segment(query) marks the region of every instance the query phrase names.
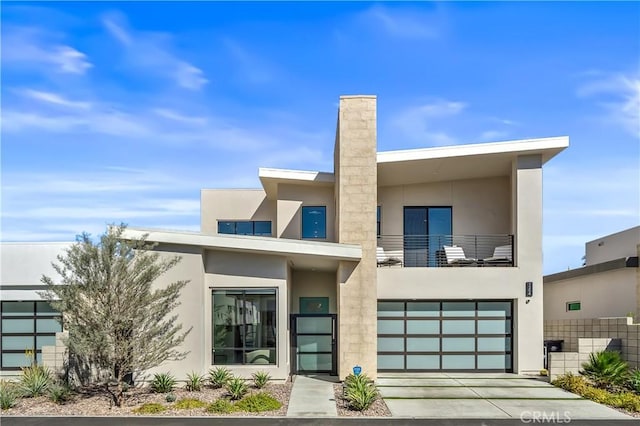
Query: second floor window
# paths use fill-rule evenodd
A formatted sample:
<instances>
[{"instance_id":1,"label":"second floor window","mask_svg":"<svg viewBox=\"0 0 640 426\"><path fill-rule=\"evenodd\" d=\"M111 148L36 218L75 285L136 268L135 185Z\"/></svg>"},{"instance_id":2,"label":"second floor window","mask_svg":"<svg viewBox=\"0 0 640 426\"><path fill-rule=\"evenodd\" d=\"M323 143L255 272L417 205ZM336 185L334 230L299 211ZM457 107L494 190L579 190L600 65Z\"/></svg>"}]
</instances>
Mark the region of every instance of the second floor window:
<instances>
[{"instance_id":1,"label":"second floor window","mask_svg":"<svg viewBox=\"0 0 640 426\"><path fill-rule=\"evenodd\" d=\"M218 221L218 233L221 234L249 235L262 236L272 236L272 221Z\"/></svg>"},{"instance_id":2,"label":"second floor window","mask_svg":"<svg viewBox=\"0 0 640 426\"><path fill-rule=\"evenodd\" d=\"M302 206L302 239L326 239L326 206Z\"/></svg>"}]
</instances>

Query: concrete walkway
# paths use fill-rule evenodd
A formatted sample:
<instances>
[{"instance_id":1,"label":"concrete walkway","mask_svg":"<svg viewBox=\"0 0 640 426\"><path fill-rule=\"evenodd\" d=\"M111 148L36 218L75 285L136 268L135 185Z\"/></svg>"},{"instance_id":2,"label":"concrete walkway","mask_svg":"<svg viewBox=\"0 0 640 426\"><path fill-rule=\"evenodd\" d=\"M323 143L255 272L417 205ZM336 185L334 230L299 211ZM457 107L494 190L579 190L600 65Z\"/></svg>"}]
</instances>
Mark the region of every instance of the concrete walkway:
<instances>
[{"instance_id":1,"label":"concrete walkway","mask_svg":"<svg viewBox=\"0 0 640 426\"><path fill-rule=\"evenodd\" d=\"M506 418L530 420L546 416L547 421L552 418L557 422L568 419L632 419L631 417L609 407L584 399L579 396L555 387L538 379L514 374L458 373L420 373L402 374L381 373L376 383L385 402L394 417L437 418L475 418L488 419Z\"/></svg>"},{"instance_id":2,"label":"concrete walkway","mask_svg":"<svg viewBox=\"0 0 640 426\"><path fill-rule=\"evenodd\" d=\"M294 376L292 389L287 412L287 417L337 417L337 412L333 386L338 381L336 377L326 376L321 375L319 376Z\"/></svg>"}]
</instances>

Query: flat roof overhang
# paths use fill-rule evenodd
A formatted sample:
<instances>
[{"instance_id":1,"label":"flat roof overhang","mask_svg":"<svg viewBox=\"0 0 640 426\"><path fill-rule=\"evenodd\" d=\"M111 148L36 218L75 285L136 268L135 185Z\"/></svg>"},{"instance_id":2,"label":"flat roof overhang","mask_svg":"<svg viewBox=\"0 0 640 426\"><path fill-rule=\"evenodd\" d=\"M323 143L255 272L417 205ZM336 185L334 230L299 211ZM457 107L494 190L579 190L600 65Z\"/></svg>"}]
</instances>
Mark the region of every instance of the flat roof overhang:
<instances>
[{"instance_id":1,"label":"flat roof overhang","mask_svg":"<svg viewBox=\"0 0 640 426\"><path fill-rule=\"evenodd\" d=\"M273 200L278 199L278 184L286 184L321 187L332 187L335 182L334 174L330 172L310 171L267 168L259 168L259 178L265 191L267 198Z\"/></svg>"},{"instance_id":2,"label":"flat roof overhang","mask_svg":"<svg viewBox=\"0 0 640 426\"><path fill-rule=\"evenodd\" d=\"M287 258L291 266L296 269L336 270L340 261L350 261L357 262L361 260L362 254L362 246L336 243L286 239L267 237L231 235L206 235L201 233L146 229L142 228L127 228L123 234L124 238L138 239L146 235L148 241L163 244L171 244L200 247L204 249L244 253L282 256Z\"/></svg>"},{"instance_id":3,"label":"flat roof overhang","mask_svg":"<svg viewBox=\"0 0 640 426\"><path fill-rule=\"evenodd\" d=\"M557 137L520 140L501 142L452 146L409 150L381 152L377 153L378 173L378 186L387 186L481 178L496 176L510 176L513 160L519 156L530 155L541 155L543 164L569 146L569 138L565 136Z\"/></svg>"}]
</instances>

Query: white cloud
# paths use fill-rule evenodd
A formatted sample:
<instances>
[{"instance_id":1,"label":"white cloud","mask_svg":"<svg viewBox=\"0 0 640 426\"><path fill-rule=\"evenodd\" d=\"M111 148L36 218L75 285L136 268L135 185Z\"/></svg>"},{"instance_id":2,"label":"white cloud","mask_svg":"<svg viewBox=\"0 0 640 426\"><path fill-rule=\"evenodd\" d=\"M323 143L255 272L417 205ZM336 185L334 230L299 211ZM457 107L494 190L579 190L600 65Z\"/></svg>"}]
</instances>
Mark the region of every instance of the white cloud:
<instances>
[{"instance_id":1,"label":"white cloud","mask_svg":"<svg viewBox=\"0 0 640 426\"><path fill-rule=\"evenodd\" d=\"M395 5L391 6L383 6L376 4L361 14L359 18L365 20L375 32L382 30L388 35L399 38L428 39L436 38L440 35L444 21L440 8L437 4L435 10L431 12L425 12L423 8L400 8Z\"/></svg>"},{"instance_id":2,"label":"white cloud","mask_svg":"<svg viewBox=\"0 0 640 426\"><path fill-rule=\"evenodd\" d=\"M202 184L196 179L181 177L169 172L159 172L151 170L140 170L123 167L112 167L104 169L82 172L21 173L8 172L3 175L2 239L6 241L13 240L70 240L79 233L85 231L95 234L104 232L106 224L124 222L132 225L155 226L161 223L164 227L193 230L199 223L200 208L199 191Z\"/></svg>"},{"instance_id":3,"label":"white cloud","mask_svg":"<svg viewBox=\"0 0 640 426\"><path fill-rule=\"evenodd\" d=\"M139 69L146 74L157 75L173 81L176 85L185 89L196 91L202 89L208 82L203 70L174 54L169 47L171 37L167 34L138 31L127 27L126 18L120 14L113 13L103 17L102 21L104 26L114 39L118 41L125 51L125 59L128 65L135 69Z\"/></svg>"},{"instance_id":4,"label":"white cloud","mask_svg":"<svg viewBox=\"0 0 640 426\"><path fill-rule=\"evenodd\" d=\"M87 55L73 47L62 42L63 36L37 28L12 26L3 27L2 56L3 66L23 66L37 69L44 73L56 72L57 73L82 75L94 65L89 60Z\"/></svg>"},{"instance_id":5,"label":"white cloud","mask_svg":"<svg viewBox=\"0 0 640 426\"><path fill-rule=\"evenodd\" d=\"M184 88L192 90L198 90L209 82L204 76L204 72L200 69L186 62L181 62L176 66L175 77L178 85Z\"/></svg>"},{"instance_id":6,"label":"white cloud","mask_svg":"<svg viewBox=\"0 0 640 426\"><path fill-rule=\"evenodd\" d=\"M581 259L584 254L584 243L593 239L637 225L640 218L640 192L638 186L640 179L640 171L637 167L637 159L630 159L614 165L598 162L591 164L583 163L578 166L566 166L561 168L555 163L545 166L544 175L544 195L543 214L545 219L543 240L545 273L551 273L581 266Z\"/></svg>"},{"instance_id":7,"label":"white cloud","mask_svg":"<svg viewBox=\"0 0 640 426\"><path fill-rule=\"evenodd\" d=\"M229 52L240 72L244 80L253 84L264 84L272 81L275 73L273 66L268 64L264 59L259 57L256 53L250 52L238 42L229 38L225 38L223 42Z\"/></svg>"},{"instance_id":8,"label":"white cloud","mask_svg":"<svg viewBox=\"0 0 640 426\"><path fill-rule=\"evenodd\" d=\"M578 97L594 98L598 103L607 113L607 117L608 121L622 128L627 132L636 137L640 137L640 72L628 74L618 73L596 73L592 72L587 75L594 78L578 88L577 93Z\"/></svg>"},{"instance_id":9,"label":"white cloud","mask_svg":"<svg viewBox=\"0 0 640 426\"><path fill-rule=\"evenodd\" d=\"M74 109L88 109L92 106L90 102L78 101L72 101L60 95L55 93L30 89L25 89L22 93L26 96L33 99L52 104Z\"/></svg>"},{"instance_id":10,"label":"white cloud","mask_svg":"<svg viewBox=\"0 0 640 426\"><path fill-rule=\"evenodd\" d=\"M436 129L442 119L457 116L467 108L467 104L463 102L444 100L438 100L420 105L407 108L399 112L391 119L391 123L398 131L403 133L404 137L418 143L422 146L431 145L441 146L446 145L451 145L457 143L456 138L449 134L443 130Z\"/></svg>"},{"instance_id":11,"label":"white cloud","mask_svg":"<svg viewBox=\"0 0 640 426\"><path fill-rule=\"evenodd\" d=\"M207 118L199 116L190 116L184 115L171 109L161 108L156 108L152 110L158 116L172 120L181 123L192 125L205 125L207 122Z\"/></svg>"},{"instance_id":12,"label":"white cloud","mask_svg":"<svg viewBox=\"0 0 640 426\"><path fill-rule=\"evenodd\" d=\"M503 140L507 137L509 133L507 131L497 130L489 130L481 133L480 138L480 140L485 141L496 141Z\"/></svg>"},{"instance_id":13,"label":"white cloud","mask_svg":"<svg viewBox=\"0 0 640 426\"><path fill-rule=\"evenodd\" d=\"M88 62L87 55L69 46L56 46L53 53L50 57L51 61L58 64L62 71L74 74L84 74L86 70L92 67L92 64Z\"/></svg>"}]
</instances>

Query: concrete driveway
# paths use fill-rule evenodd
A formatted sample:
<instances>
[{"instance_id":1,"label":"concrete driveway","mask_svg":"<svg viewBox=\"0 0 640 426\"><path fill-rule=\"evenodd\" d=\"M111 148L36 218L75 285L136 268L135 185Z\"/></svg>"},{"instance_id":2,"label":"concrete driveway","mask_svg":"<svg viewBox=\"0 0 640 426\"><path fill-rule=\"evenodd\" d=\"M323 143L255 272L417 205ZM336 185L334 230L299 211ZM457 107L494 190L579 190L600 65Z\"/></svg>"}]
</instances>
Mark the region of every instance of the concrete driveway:
<instances>
[{"instance_id":1,"label":"concrete driveway","mask_svg":"<svg viewBox=\"0 0 640 426\"><path fill-rule=\"evenodd\" d=\"M377 383L381 394L394 417L447 418L474 418L481 419L515 418L527 421L539 421L559 423L566 423L578 419L632 419L632 417L610 408L582 398L576 395L555 387L544 381L534 378L505 373L379 373Z\"/></svg>"}]
</instances>

